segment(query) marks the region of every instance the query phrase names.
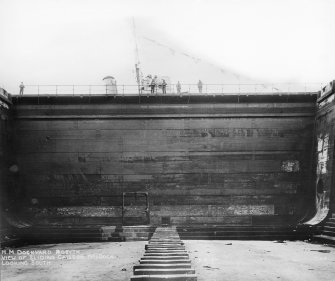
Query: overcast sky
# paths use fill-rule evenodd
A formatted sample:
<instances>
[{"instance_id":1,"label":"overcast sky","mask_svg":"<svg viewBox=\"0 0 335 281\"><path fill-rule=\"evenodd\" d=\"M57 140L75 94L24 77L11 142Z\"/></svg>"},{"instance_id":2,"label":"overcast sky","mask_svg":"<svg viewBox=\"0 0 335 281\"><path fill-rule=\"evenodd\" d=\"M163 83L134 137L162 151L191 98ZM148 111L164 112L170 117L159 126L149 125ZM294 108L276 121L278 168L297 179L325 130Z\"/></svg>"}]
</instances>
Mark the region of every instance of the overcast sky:
<instances>
[{"instance_id":1,"label":"overcast sky","mask_svg":"<svg viewBox=\"0 0 335 281\"><path fill-rule=\"evenodd\" d=\"M102 78L107 75L115 76L119 84L135 84L134 66L135 60L135 43L131 18L135 19L137 41L143 74L169 75L174 83L178 79L186 83L195 83L199 78L209 83L222 83L234 81L279 82L328 82L335 77L335 0L277 0L197 0L119 0L0 0L0 85L9 91L16 93L20 82L27 84L102 84Z\"/></svg>"}]
</instances>

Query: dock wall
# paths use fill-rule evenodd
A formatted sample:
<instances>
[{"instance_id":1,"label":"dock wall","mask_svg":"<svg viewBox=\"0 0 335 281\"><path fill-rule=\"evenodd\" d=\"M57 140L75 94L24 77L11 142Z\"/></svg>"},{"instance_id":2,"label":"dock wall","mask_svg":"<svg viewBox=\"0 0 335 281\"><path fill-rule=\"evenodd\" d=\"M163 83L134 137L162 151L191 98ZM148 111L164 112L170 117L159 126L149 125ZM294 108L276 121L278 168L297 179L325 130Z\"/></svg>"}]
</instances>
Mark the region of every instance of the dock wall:
<instances>
[{"instance_id":1,"label":"dock wall","mask_svg":"<svg viewBox=\"0 0 335 281\"><path fill-rule=\"evenodd\" d=\"M244 225L296 224L307 216L307 211L314 202L314 160L313 139L316 104L316 94L284 95L204 96L152 96L148 97L128 96L109 97L105 96L48 97L38 96L14 97L13 102L13 142L15 158L20 171L20 183L25 195L24 211L34 223L47 225L84 225L147 224L157 225L164 223L180 225L199 224ZM147 192L147 198L142 193L123 195L124 192Z\"/></svg>"}]
</instances>

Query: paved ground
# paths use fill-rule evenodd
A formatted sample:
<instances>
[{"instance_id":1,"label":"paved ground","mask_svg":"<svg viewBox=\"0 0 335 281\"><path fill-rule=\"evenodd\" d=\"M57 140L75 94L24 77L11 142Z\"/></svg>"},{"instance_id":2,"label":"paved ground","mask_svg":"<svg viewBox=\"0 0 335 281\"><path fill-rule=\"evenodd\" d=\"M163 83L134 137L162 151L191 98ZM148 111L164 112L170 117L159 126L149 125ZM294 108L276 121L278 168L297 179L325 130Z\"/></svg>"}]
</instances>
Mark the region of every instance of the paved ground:
<instances>
[{"instance_id":1,"label":"paved ground","mask_svg":"<svg viewBox=\"0 0 335 281\"><path fill-rule=\"evenodd\" d=\"M109 243L75 243L54 244L17 248L14 255L7 254L2 256L15 256L19 262L18 257L26 255L29 260L28 265L2 265L1 272L1 281L73 281L85 280L94 281L115 281L121 281L125 280L129 281L132 274L133 266L138 263L138 259L143 255L146 242L132 242L122 243L113 242ZM51 251L46 253L33 255L33 258L46 258L50 260L39 261L41 264L32 264L30 257L19 251L27 251L42 250ZM45 262L50 262L50 264L43 264ZM73 252L64 252L64 251L69 250Z\"/></svg>"},{"instance_id":2,"label":"paved ground","mask_svg":"<svg viewBox=\"0 0 335 281\"><path fill-rule=\"evenodd\" d=\"M270 281L274 280L287 281L317 281L335 281L335 248L318 244L313 244L301 242L292 242L278 243L267 241L226 241L185 241L188 250L199 281L241 281ZM8 248L6 254L2 253L1 280L8 281L68 281L73 280L108 281L113 280L117 281L130 280L133 265L138 264L138 259L143 255L145 242L137 242L117 243L86 243L31 246L14 249L15 253L9 253ZM26 250L42 250L47 251L40 253L27 253ZM4 257L9 257L16 260L4 260ZM11 262L20 264L4 265ZM64 252L68 250L73 252Z\"/></svg>"},{"instance_id":3,"label":"paved ground","mask_svg":"<svg viewBox=\"0 0 335 281\"><path fill-rule=\"evenodd\" d=\"M335 281L335 248L318 244L313 244L301 242L292 242L278 243L267 241L194 241L185 244L190 252L191 259L194 265L195 270L198 275L198 281L218 280L223 281L282 281Z\"/></svg>"}]
</instances>

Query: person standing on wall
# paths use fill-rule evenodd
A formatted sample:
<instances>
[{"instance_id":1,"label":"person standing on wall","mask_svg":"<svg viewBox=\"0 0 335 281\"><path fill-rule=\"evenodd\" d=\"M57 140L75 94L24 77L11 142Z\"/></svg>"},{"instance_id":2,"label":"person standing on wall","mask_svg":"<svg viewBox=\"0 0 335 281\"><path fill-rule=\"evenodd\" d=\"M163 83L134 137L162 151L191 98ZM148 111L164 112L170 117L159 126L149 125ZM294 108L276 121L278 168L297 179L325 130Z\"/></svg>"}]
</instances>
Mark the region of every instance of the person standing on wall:
<instances>
[{"instance_id":1,"label":"person standing on wall","mask_svg":"<svg viewBox=\"0 0 335 281\"><path fill-rule=\"evenodd\" d=\"M155 76L151 81L150 88L151 86L151 94L154 94L155 93L156 81L157 76Z\"/></svg>"},{"instance_id":2,"label":"person standing on wall","mask_svg":"<svg viewBox=\"0 0 335 281\"><path fill-rule=\"evenodd\" d=\"M166 88L167 84L165 80L163 78L162 83L162 90L163 94L166 94Z\"/></svg>"},{"instance_id":3,"label":"person standing on wall","mask_svg":"<svg viewBox=\"0 0 335 281\"><path fill-rule=\"evenodd\" d=\"M198 89L200 94L202 94L202 92L203 84L201 80L199 80L197 86L198 84Z\"/></svg>"},{"instance_id":4,"label":"person standing on wall","mask_svg":"<svg viewBox=\"0 0 335 281\"><path fill-rule=\"evenodd\" d=\"M18 94L23 95L24 89L25 87L22 81L19 87L20 89L20 93Z\"/></svg>"},{"instance_id":5,"label":"person standing on wall","mask_svg":"<svg viewBox=\"0 0 335 281\"><path fill-rule=\"evenodd\" d=\"M178 81L176 86L177 92L177 94L180 94L181 92L181 85L179 81Z\"/></svg>"}]
</instances>

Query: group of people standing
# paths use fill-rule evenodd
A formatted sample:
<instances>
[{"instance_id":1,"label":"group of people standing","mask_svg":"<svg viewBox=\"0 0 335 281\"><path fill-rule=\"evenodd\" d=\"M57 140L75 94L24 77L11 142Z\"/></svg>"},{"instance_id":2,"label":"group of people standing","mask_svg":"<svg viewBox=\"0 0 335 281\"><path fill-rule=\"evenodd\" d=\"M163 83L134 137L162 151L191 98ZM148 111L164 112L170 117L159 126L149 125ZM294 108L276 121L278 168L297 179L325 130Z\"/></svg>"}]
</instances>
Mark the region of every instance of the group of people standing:
<instances>
[{"instance_id":1,"label":"group of people standing","mask_svg":"<svg viewBox=\"0 0 335 281\"><path fill-rule=\"evenodd\" d=\"M150 74L148 77L150 80L149 86L150 84L151 94L157 93L157 88L160 87L162 88L162 93L165 94L166 94L166 88L167 84L164 78L163 80L162 78L161 82L159 81L157 76L153 76L155 77L153 79L151 76Z\"/></svg>"},{"instance_id":2,"label":"group of people standing","mask_svg":"<svg viewBox=\"0 0 335 281\"><path fill-rule=\"evenodd\" d=\"M162 89L162 93L166 95L166 91L167 83L164 79L159 80L157 76L151 77L153 76L149 75L148 74L147 79L149 79L149 84L151 92L151 94L153 94L157 93L157 89L160 88ZM202 94L203 88L203 84L201 80L199 80L197 84L198 90L200 94ZM180 81L178 81L176 85L177 94L181 94L182 93L181 91L182 87Z\"/></svg>"},{"instance_id":3,"label":"group of people standing","mask_svg":"<svg viewBox=\"0 0 335 281\"><path fill-rule=\"evenodd\" d=\"M197 84L199 93L202 94L203 86L203 84L201 80L199 80ZM177 94L181 94L181 84L179 80L176 85L177 93Z\"/></svg>"}]
</instances>

